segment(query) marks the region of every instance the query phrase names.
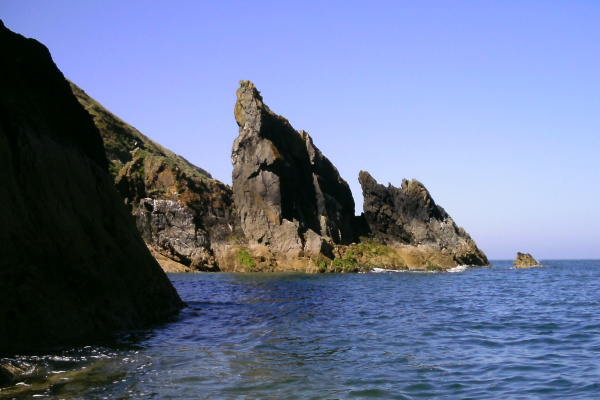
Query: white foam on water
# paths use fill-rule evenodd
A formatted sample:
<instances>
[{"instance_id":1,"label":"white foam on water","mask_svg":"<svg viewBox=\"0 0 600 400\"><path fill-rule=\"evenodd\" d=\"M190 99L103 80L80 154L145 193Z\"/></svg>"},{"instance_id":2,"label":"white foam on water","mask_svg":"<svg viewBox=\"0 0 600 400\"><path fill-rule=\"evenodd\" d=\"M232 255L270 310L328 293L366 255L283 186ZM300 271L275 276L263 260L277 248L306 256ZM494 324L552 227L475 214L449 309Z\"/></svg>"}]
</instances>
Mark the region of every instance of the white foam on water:
<instances>
[{"instance_id":1,"label":"white foam on water","mask_svg":"<svg viewBox=\"0 0 600 400\"><path fill-rule=\"evenodd\" d=\"M463 272L469 268L469 266L467 265L459 265L459 266L451 268L446 270L448 272Z\"/></svg>"},{"instance_id":2,"label":"white foam on water","mask_svg":"<svg viewBox=\"0 0 600 400\"><path fill-rule=\"evenodd\" d=\"M402 272L402 271L397 270L387 269L375 267L373 267L371 271L373 273L379 273Z\"/></svg>"}]
</instances>

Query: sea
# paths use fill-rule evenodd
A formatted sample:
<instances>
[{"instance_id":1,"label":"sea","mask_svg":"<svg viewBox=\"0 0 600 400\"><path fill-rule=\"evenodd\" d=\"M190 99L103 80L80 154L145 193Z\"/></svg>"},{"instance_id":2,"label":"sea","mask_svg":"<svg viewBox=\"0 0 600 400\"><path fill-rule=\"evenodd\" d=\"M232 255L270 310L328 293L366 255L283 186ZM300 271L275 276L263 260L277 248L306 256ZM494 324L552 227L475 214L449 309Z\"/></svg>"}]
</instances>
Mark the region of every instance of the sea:
<instances>
[{"instance_id":1,"label":"sea","mask_svg":"<svg viewBox=\"0 0 600 400\"><path fill-rule=\"evenodd\" d=\"M493 261L490 268L459 267L447 272L387 272L360 274L201 273L168 275L188 306L172 321L145 331L118 335L102 344L63 348L37 354L18 355L10 359L34 370L15 385L0 388L0 399L89 399L600 399L600 260L542 260L543 267L514 269L511 261Z\"/></svg>"}]
</instances>

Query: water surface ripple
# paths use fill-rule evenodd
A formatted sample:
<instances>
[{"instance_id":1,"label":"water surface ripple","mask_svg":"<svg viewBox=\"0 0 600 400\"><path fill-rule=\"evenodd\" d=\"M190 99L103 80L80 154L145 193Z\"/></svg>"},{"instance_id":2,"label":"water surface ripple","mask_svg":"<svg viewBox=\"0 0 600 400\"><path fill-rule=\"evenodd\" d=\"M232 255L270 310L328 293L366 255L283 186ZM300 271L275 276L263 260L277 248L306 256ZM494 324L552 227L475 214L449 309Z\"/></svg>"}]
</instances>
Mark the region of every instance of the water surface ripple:
<instances>
[{"instance_id":1,"label":"water surface ripple","mask_svg":"<svg viewBox=\"0 0 600 400\"><path fill-rule=\"evenodd\" d=\"M417 273L318 275L290 274L178 274L169 276L184 300L190 305L177 320L149 332L102 347L67 350L58 355L36 356L48 358L43 383L33 378L16 387L2 389L0 397L10 398L35 395L41 398L158 399L586 399L600 398L600 261L545 261L546 267L521 270L511 269L509 262L494 262L495 268L477 268L455 273ZM62 364L52 358L63 358Z\"/></svg>"}]
</instances>

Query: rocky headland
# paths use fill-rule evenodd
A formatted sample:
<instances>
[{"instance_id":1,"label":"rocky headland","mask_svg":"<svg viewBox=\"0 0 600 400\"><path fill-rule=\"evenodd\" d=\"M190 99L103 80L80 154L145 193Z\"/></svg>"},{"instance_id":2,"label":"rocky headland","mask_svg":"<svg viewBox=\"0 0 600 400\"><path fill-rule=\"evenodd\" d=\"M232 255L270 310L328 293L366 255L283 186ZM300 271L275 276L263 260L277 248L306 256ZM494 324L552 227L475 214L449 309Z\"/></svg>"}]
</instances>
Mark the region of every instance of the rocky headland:
<instances>
[{"instance_id":1,"label":"rocky headland","mask_svg":"<svg viewBox=\"0 0 600 400\"><path fill-rule=\"evenodd\" d=\"M233 187L236 208L239 215L242 229L248 241L249 250L255 258L275 261L279 269L310 269L310 260L334 259L334 245L353 243L356 236L353 228L355 205L349 186L340 176L336 168L314 145L311 137L304 131L297 132L286 119L273 113L263 102L262 96L250 81L242 81L237 93L237 100L234 111L236 121L239 127L239 135L234 142L232 152L233 174Z\"/></svg>"},{"instance_id":2,"label":"rocky headland","mask_svg":"<svg viewBox=\"0 0 600 400\"><path fill-rule=\"evenodd\" d=\"M287 119L272 112L251 81L241 81L233 113L240 130L232 148L233 188L213 178L209 173L159 145L111 113L71 82L71 90L92 117L103 138L116 187L135 217L137 226L150 250L165 270L170 272L209 271L263 271L292 270L312 272L343 272L368 270L372 267L395 269L445 269L460 265L489 265L485 255L463 229L458 227L447 213L435 203L423 185L417 181L403 181L402 188L380 185L365 171L359 177L365 199L364 214L355 216L355 203L348 185L331 162L316 146L308 132L295 130Z\"/></svg>"},{"instance_id":3,"label":"rocky headland","mask_svg":"<svg viewBox=\"0 0 600 400\"><path fill-rule=\"evenodd\" d=\"M541 266L538 262L531 254L518 252L516 258L513 263L515 269L516 268L527 268Z\"/></svg>"},{"instance_id":4,"label":"rocky headland","mask_svg":"<svg viewBox=\"0 0 600 400\"><path fill-rule=\"evenodd\" d=\"M0 244L2 255L0 262L0 353L61 342L87 335L93 335L106 331L137 328L163 320L172 315L184 305L166 276L146 247L110 176L102 139L92 119L74 97L67 81L55 65L46 47L36 41L11 32L0 21L0 88L0 159L2 163L0 170ZM1 374L9 374L5 366Z\"/></svg>"},{"instance_id":5,"label":"rocky headland","mask_svg":"<svg viewBox=\"0 0 600 400\"><path fill-rule=\"evenodd\" d=\"M149 249L166 271L228 271L249 272L290 270L310 272L347 272L366 271L372 268L442 270L463 264L488 265L487 258L465 231L457 226L447 213L435 203L423 185L416 181L404 181L401 189L380 185L365 171L359 177L365 199L364 214L355 216L355 202L348 185L331 162L316 146L308 132L295 130L287 119L272 112L251 81L241 81L233 113L240 131L232 147L233 188L212 178L209 173L161 146L112 114L71 82L71 89L79 101L91 115L103 138L116 187L135 218L137 226Z\"/></svg>"}]
</instances>

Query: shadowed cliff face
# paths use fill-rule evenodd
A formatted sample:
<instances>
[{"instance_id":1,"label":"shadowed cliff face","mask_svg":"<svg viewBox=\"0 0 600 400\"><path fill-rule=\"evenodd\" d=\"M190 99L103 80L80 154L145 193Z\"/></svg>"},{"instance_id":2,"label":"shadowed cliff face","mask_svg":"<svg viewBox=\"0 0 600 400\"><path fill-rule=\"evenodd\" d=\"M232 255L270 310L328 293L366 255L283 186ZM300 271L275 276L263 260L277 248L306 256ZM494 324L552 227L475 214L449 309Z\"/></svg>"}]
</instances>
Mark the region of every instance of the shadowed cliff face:
<instances>
[{"instance_id":1,"label":"shadowed cliff face","mask_svg":"<svg viewBox=\"0 0 600 400\"><path fill-rule=\"evenodd\" d=\"M413 253L416 263L428 262L443 267L450 267L458 264L477 265L488 265L489 263L484 253L478 249L475 243L463 229L458 227L444 209L436 204L428 191L420 182L415 180L410 181L403 179L401 189L390 185L386 187L377 183L375 179L367 172L361 170L359 177L363 192L364 200L364 217L368 226L371 236L375 239L390 246L402 248Z\"/></svg>"},{"instance_id":2,"label":"shadowed cliff face","mask_svg":"<svg viewBox=\"0 0 600 400\"><path fill-rule=\"evenodd\" d=\"M0 244L2 255L0 262L0 351L9 352L21 347L63 342L67 339L108 330L136 328L166 318L184 305L166 276L147 250L110 178L101 138L92 120L72 94L68 83L54 64L47 49L38 42L15 34L0 24L0 141L0 184Z\"/></svg>"},{"instance_id":3,"label":"shadowed cliff face","mask_svg":"<svg viewBox=\"0 0 600 400\"><path fill-rule=\"evenodd\" d=\"M273 113L264 103L258 91L250 81L241 82L234 111L240 134L234 143L232 152L233 174L233 189L243 231L252 243L269 247L274 253L292 258L323 255L332 256L333 245L350 243L354 238L352 223L354 216L354 201L348 186L331 163L314 145L307 132L297 132L286 119Z\"/></svg>"}]
</instances>

